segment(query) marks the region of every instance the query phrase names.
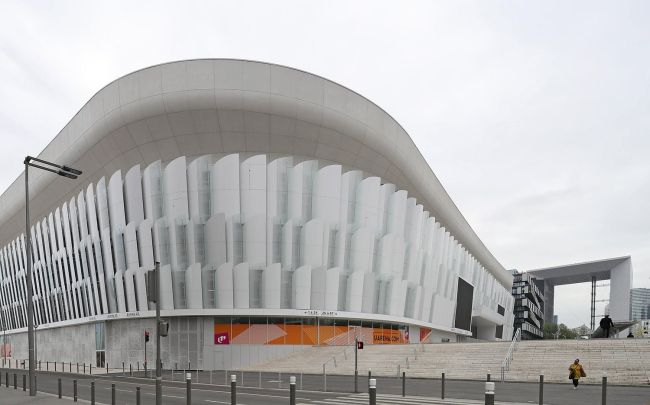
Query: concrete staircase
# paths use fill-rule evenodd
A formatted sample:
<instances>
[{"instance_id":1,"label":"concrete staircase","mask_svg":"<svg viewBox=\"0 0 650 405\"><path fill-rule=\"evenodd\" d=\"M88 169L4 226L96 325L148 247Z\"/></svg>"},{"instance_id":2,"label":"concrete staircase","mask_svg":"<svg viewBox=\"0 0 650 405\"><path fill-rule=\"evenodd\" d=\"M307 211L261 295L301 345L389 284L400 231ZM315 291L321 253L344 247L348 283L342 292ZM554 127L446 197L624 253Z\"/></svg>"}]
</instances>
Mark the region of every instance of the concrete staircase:
<instances>
[{"instance_id":1,"label":"concrete staircase","mask_svg":"<svg viewBox=\"0 0 650 405\"><path fill-rule=\"evenodd\" d=\"M397 366L402 363L400 370L406 372L409 377L440 377L441 370L445 368L447 377L461 379L481 379L486 377L486 370L490 369L495 377L510 344L509 342L486 342L484 343L441 343L419 346L414 344L406 345L367 345L358 352L358 369L360 374L366 374L370 368L373 374L379 376L397 376ZM323 364L336 355L336 368L333 361L329 361L326 366L326 374L349 375L354 374L354 347L349 347L344 356L341 352L345 347L314 347L287 356L244 368L248 371L308 373L323 374ZM402 362L409 355L408 364ZM417 349L417 360L413 353Z\"/></svg>"},{"instance_id":2,"label":"concrete staircase","mask_svg":"<svg viewBox=\"0 0 650 405\"><path fill-rule=\"evenodd\" d=\"M588 377L580 380L582 383L595 384L601 384L603 371L608 372L608 383L618 385L650 385L650 339L579 339L577 340L554 340L524 341L520 342L506 377L507 381L538 381L540 370L544 371L546 382L568 382L569 366L578 357Z\"/></svg>"},{"instance_id":3,"label":"concrete staircase","mask_svg":"<svg viewBox=\"0 0 650 405\"><path fill-rule=\"evenodd\" d=\"M579 358L588 376L581 382L600 384L603 370L608 372L608 383L618 385L650 385L650 339L592 339L588 340L547 340L519 342L509 371L506 375L506 381L538 381L540 370L544 371L545 381L568 383L568 368L575 358ZM359 351L358 370L364 376L370 368L374 376L397 376L397 366L411 378L439 378L444 368L447 378L456 379L485 380L487 369L491 371L493 381L500 380L502 363L511 342L484 342L480 343L442 343L422 345L366 345L364 349ZM246 371L318 374L323 374L323 363L327 362L326 369L327 374L350 375L354 374L354 347L349 347L344 355L342 346L322 346L307 349L287 356L262 363L245 367ZM336 355L336 368L330 359ZM412 352L418 347L417 360ZM402 361L409 355L408 365Z\"/></svg>"}]
</instances>

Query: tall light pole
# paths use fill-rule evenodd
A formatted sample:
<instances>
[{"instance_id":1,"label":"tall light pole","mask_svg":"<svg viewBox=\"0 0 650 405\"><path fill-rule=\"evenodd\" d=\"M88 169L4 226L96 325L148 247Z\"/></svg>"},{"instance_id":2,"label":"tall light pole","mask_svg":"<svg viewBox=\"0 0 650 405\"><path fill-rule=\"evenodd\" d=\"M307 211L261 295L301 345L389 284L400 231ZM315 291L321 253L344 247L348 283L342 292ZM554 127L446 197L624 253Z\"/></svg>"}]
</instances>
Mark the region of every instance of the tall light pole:
<instances>
[{"instance_id":1,"label":"tall light pole","mask_svg":"<svg viewBox=\"0 0 650 405\"><path fill-rule=\"evenodd\" d=\"M35 377L34 336L34 323L32 279L31 235L30 230L29 201L29 193L28 172L29 166L52 172L64 177L75 179L83 173L80 170L66 166L56 164L43 160L29 156L24 159L25 171L25 202L26 216L25 243L27 270L27 277L28 333L29 361L29 384L30 396L36 396ZM31 161L41 163L42 165L32 163Z\"/></svg>"}]
</instances>

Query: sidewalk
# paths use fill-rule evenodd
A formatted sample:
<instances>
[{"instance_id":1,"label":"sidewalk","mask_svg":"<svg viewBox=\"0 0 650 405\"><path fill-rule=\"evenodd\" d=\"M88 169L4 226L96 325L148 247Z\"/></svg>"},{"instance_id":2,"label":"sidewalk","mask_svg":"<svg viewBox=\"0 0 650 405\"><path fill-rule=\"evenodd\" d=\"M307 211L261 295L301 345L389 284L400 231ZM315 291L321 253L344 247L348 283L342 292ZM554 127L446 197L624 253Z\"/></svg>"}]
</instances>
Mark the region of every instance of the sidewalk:
<instances>
[{"instance_id":1,"label":"sidewalk","mask_svg":"<svg viewBox=\"0 0 650 405\"><path fill-rule=\"evenodd\" d=\"M2 404L11 405L21 405L25 404L34 405L45 405L52 404L55 400L57 404L74 404L73 398L64 397L61 399L54 395L40 392L34 397L30 397L28 391L24 392L20 389L17 389L1 387L0 390L0 396L2 399ZM89 403L89 401L78 399L77 403ZM102 405L98 401L95 405Z\"/></svg>"}]
</instances>

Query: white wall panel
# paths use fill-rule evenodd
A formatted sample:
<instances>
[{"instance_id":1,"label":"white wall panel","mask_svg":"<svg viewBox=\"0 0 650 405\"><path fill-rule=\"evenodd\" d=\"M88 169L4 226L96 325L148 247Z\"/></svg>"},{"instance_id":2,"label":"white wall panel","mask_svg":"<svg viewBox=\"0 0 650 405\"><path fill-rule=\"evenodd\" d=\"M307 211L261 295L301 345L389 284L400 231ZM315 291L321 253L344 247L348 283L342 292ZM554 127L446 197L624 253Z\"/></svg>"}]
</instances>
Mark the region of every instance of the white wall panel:
<instances>
[{"instance_id":1,"label":"white wall panel","mask_svg":"<svg viewBox=\"0 0 650 405\"><path fill-rule=\"evenodd\" d=\"M124 231L124 242L126 262L126 268L134 269L140 266L139 254L138 249L136 231L136 223L129 223L126 227Z\"/></svg>"},{"instance_id":2,"label":"white wall panel","mask_svg":"<svg viewBox=\"0 0 650 405\"><path fill-rule=\"evenodd\" d=\"M207 222L204 229L205 235L205 249L206 263L218 267L227 261L226 252L225 213L220 213L212 216Z\"/></svg>"},{"instance_id":3,"label":"white wall panel","mask_svg":"<svg viewBox=\"0 0 650 405\"><path fill-rule=\"evenodd\" d=\"M347 282L346 299L346 311L353 312L362 312L363 296L364 285L365 275L363 272L355 272L349 275Z\"/></svg>"},{"instance_id":4,"label":"white wall panel","mask_svg":"<svg viewBox=\"0 0 650 405\"><path fill-rule=\"evenodd\" d=\"M374 233L365 228L361 228L353 234L351 242L350 255L350 269L354 272L358 272L367 273L371 271L372 267L374 252Z\"/></svg>"},{"instance_id":5,"label":"white wall panel","mask_svg":"<svg viewBox=\"0 0 650 405\"><path fill-rule=\"evenodd\" d=\"M146 311L150 309L148 302L146 283L146 275L148 271L142 267L138 267L133 269L134 288L136 297L137 307L139 311Z\"/></svg>"},{"instance_id":6,"label":"white wall panel","mask_svg":"<svg viewBox=\"0 0 650 405\"><path fill-rule=\"evenodd\" d=\"M294 309L310 309L311 299L311 266L308 265L299 267L293 274L292 287L292 305Z\"/></svg>"},{"instance_id":7,"label":"white wall panel","mask_svg":"<svg viewBox=\"0 0 650 405\"><path fill-rule=\"evenodd\" d=\"M141 267L149 270L154 268L155 264L153 246L152 223L150 219L145 219L137 226L137 238L138 254Z\"/></svg>"},{"instance_id":8,"label":"white wall panel","mask_svg":"<svg viewBox=\"0 0 650 405\"><path fill-rule=\"evenodd\" d=\"M265 214L257 214L250 217L243 226L243 260L249 263L251 268L258 270L266 267L266 218Z\"/></svg>"},{"instance_id":9,"label":"white wall panel","mask_svg":"<svg viewBox=\"0 0 650 405\"><path fill-rule=\"evenodd\" d=\"M278 263L267 266L263 273L263 307L269 309L279 309L281 306L281 265Z\"/></svg>"},{"instance_id":10,"label":"white wall panel","mask_svg":"<svg viewBox=\"0 0 650 405\"><path fill-rule=\"evenodd\" d=\"M300 265L311 265L312 267L316 267L326 265L327 256L324 247L326 229L322 219L314 219L304 224L306 225L302 228L300 246Z\"/></svg>"},{"instance_id":11,"label":"white wall panel","mask_svg":"<svg viewBox=\"0 0 650 405\"><path fill-rule=\"evenodd\" d=\"M325 311L334 311L338 310L339 294L345 294L345 291L341 291L340 286L340 278L341 270L338 268L332 268L327 270L326 276L325 287Z\"/></svg>"},{"instance_id":12,"label":"white wall panel","mask_svg":"<svg viewBox=\"0 0 650 405\"><path fill-rule=\"evenodd\" d=\"M122 313L127 312L127 303L125 295L125 288L124 277L121 272L116 272L114 281L116 293L117 308L117 312Z\"/></svg>"},{"instance_id":13,"label":"white wall panel","mask_svg":"<svg viewBox=\"0 0 650 405\"><path fill-rule=\"evenodd\" d=\"M124 274L123 278L124 286L124 293L127 307L127 311L131 312L139 310L138 309L136 296L136 292L134 276L135 270L133 269L127 269Z\"/></svg>"},{"instance_id":14,"label":"white wall panel","mask_svg":"<svg viewBox=\"0 0 650 405\"><path fill-rule=\"evenodd\" d=\"M363 291L361 312L368 313L373 313L374 311L375 298L378 293L378 284L374 273L365 273L363 281Z\"/></svg>"},{"instance_id":15,"label":"white wall panel","mask_svg":"<svg viewBox=\"0 0 650 405\"><path fill-rule=\"evenodd\" d=\"M195 263L190 265L185 273L185 279L187 298L187 309L199 309L203 308L202 286L201 267L200 263Z\"/></svg>"},{"instance_id":16,"label":"white wall panel","mask_svg":"<svg viewBox=\"0 0 650 405\"><path fill-rule=\"evenodd\" d=\"M356 190L354 226L355 231L365 228L371 232L376 233L378 229L379 217L380 183L381 179L377 177L368 177L359 183Z\"/></svg>"},{"instance_id":17,"label":"white wall panel","mask_svg":"<svg viewBox=\"0 0 650 405\"><path fill-rule=\"evenodd\" d=\"M407 201L407 193L404 189L396 192L389 198L387 232L396 234L398 236L403 238L405 235L406 211Z\"/></svg>"},{"instance_id":18,"label":"white wall panel","mask_svg":"<svg viewBox=\"0 0 650 405\"><path fill-rule=\"evenodd\" d=\"M224 213L226 221L230 219L234 216L240 214L240 178L237 174L239 173L239 154L231 154L220 159L213 165L211 186L212 196L212 214Z\"/></svg>"},{"instance_id":19,"label":"white wall panel","mask_svg":"<svg viewBox=\"0 0 650 405\"><path fill-rule=\"evenodd\" d=\"M136 165L129 170L126 175L124 181L124 198L126 219L126 223L130 223L132 222L138 224L144 219L144 211L140 165Z\"/></svg>"},{"instance_id":20,"label":"white wall panel","mask_svg":"<svg viewBox=\"0 0 650 405\"><path fill-rule=\"evenodd\" d=\"M156 161L148 166L144 171L142 177L142 183L143 205L145 218L150 219L154 223L163 216L162 177L161 161Z\"/></svg>"},{"instance_id":21,"label":"white wall panel","mask_svg":"<svg viewBox=\"0 0 650 405\"><path fill-rule=\"evenodd\" d=\"M324 310L325 308L326 283L327 277L327 269L323 265L318 267L313 267L311 273L311 286L310 305L310 309L317 310Z\"/></svg>"},{"instance_id":22,"label":"white wall panel","mask_svg":"<svg viewBox=\"0 0 650 405\"><path fill-rule=\"evenodd\" d=\"M225 309L234 308L234 295L233 272L233 266L230 261L219 266L216 273L217 299L218 308Z\"/></svg>"},{"instance_id":23,"label":"white wall panel","mask_svg":"<svg viewBox=\"0 0 650 405\"><path fill-rule=\"evenodd\" d=\"M248 263L241 263L234 267L233 272L234 300L234 308L250 308L250 269Z\"/></svg>"},{"instance_id":24,"label":"white wall panel","mask_svg":"<svg viewBox=\"0 0 650 405\"><path fill-rule=\"evenodd\" d=\"M161 304L161 309L165 310L169 310L174 309L173 294L172 278L172 274L171 265L160 266L161 272L161 279L160 277L162 299Z\"/></svg>"},{"instance_id":25,"label":"white wall panel","mask_svg":"<svg viewBox=\"0 0 650 405\"><path fill-rule=\"evenodd\" d=\"M288 171L288 218L301 221L302 225L312 219L312 199L313 179L318 169L318 163L315 161L306 161L296 165Z\"/></svg>"},{"instance_id":26,"label":"white wall panel","mask_svg":"<svg viewBox=\"0 0 650 405\"><path fill-rule=\"evenodd\" d=\"M121 171L118 170L111 176L107 190L108 206L108 213L110 217L111 229L113 232L117 229L121 231L126 226L125 211L123 193L123 186L122 182Z\"/></svg>"},{"instance_id":27,"label":"white wall panel","mask_svg":"<svg viewBox=\"0 0 650 405\"><path fill-rule=\"evenodd\" d=\"M321 219L327 223L338 223L340 219L341 178L342 167L339 165L330 165L318 170L314 177L312 207L312 217Z\"/></svg>"},{"instance_id":28,"label":"white wall panel","mask_svg":"<svg viewBox=\"0 0 650 405\"><path fill-rule=\"evenodd\" d=\"M212 168L212 159L210 154L196 159L190 163L187 170L188 203L189 215L190 219L198 217L205 221L211 216L210 197L210 179Z\"/></svg>"}]
</instances>

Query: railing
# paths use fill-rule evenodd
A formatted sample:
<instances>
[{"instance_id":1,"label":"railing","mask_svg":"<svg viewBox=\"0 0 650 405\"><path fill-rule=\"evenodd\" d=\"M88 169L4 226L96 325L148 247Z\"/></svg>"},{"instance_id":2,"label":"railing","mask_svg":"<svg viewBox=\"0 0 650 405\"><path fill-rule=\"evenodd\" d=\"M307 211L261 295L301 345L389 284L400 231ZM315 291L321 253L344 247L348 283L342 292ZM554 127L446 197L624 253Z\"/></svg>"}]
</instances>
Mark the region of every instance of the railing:
<instances>
[{"instance_id":1,"label":"railing","mask_svg":"<svg viewBox=\"0 0 650 405\"><path fill-rule=\"evenodd\" d=\"M334 367L337 367L336 357L340 355L341 354L343 354L345 359L347 359L347 356L346 351L352 347L356 346L356 343L344 347L346 348L342 350L343 351L337 353L331 358L324 363L323 364L323 375L327 374L326 373L326 365L331 362L335 363L334 364Z\"/></svg>"},{"instance_id":2,"label":"railing","mask_svg":"<svg viewBox=\"0 0 650 405\"><path fill-rule=\"evenodd\" d=\"M429 332L421 341L422 342L418 343L412 353L408 354L397 366L397 377L399 378L401 375L401 367L404 363L406 364L406 368L409 369L409 356L414 355L416 361L417 359L417 351L419 346L423 352L424 350L424 343L426 343L432 333L433 332Z\"/></svg>"},{"instance_id":3,"label":"railing","mask_svg":"<svg viewBox=\"0 0 650 405\"><path fill-rule=\"evenodd\" d=\"M512 341L509 347L503 362L501 366L501 382L504 382L506 372L509 371L510 364L514 357L514 353L516 350L517 343L521 338L521 329L517 329Z\"/></svg>"}]
</instances>

